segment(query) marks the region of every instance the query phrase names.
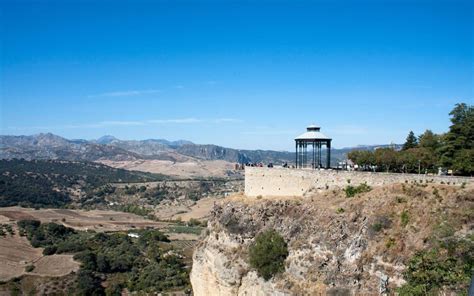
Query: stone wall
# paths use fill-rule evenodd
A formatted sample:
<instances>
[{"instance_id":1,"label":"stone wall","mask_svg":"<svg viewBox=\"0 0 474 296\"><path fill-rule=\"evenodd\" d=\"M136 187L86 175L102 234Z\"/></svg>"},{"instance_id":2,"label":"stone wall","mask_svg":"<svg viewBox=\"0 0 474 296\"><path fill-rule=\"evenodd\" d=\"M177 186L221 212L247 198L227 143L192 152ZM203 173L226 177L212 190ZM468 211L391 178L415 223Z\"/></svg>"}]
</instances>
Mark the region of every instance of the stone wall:
<instances>
[{"instance_id":1,"label":"stone wall","mask_svg":"<svg viewBox=\"0 0 474 296\"><path fill-rule=\"evenodd\" d=\"M283 168L275 168L245 167L245 194L250 197L263 196L303 196L308 190L313 189L322 190L337 187L344 187L349 184L358 185L362 183L366 183L371 186L378 186L395 183L416 182L428 182L442 184L460 185L463 183L469 183L473 182L474 178L470 177L434 176L428 175L406 174L380 173L346 171L324 170L295 169Z\"/></svg>"}]
</instances>

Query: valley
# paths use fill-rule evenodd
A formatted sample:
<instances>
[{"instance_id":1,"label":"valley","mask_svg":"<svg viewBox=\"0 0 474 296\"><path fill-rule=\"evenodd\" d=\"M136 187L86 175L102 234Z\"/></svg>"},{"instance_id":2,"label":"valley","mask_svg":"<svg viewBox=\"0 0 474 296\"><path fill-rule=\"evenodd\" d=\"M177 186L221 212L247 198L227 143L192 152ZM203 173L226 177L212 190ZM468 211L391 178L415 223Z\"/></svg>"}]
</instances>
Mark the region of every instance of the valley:
<instances>
[{"instance_id":1,"label":"valley","mask_svg":"<svg viewBox=\"0 0 474 296\"><path fill-rule=\"evenodd\" d=\"M186 175L174 176L115 168L94 162L56 160L1 160L0 175L0 201L4 206L0 208L1 235L0 240L0 295L9 295L21 291L27 293L58 294L67 295L78 289L87 295L91 293L113 293L126 289L130 291L172 291L178 295L190 293L188 275L192 262L192 253L205 228L214 202L243 190L243 182L238 174L232 177L220 178L203 176L190 178ZM114 250L125 244L129 245L122 256L138 249L146 255L126 262L114 263L117 255ZM106 258L106 266L112 266L110 270L87 265L88 256L84 257L87 252ZM91 242L95 240L110 240L111 249L104 249ZM165 271L169 274L151 281L142 277ZM122 277L125 271L130 276L135 275L139 278L131 282ZM157 263L147 268L142 260L150 260ZM50 229L62 232L48 239ZM161 257L168 253L173 255L167 259ZM155 282L169 280L166 285ZM24 224L34 223L32 228ZM162 255L150 255L157 252Z\"/></svg>"},{"instance_id":2,"label":"valley","mask_svg":"<svg viewBox=\"0 0 474 296\"><path fill-rule=\"evenodd\" d=\"M470 130L463 127L464 121L472 122L472 108L459 103L450 114L453 124L447 134L435 134L428 130L417 138L411 131L402 147L370 146L351 152L347 156L354 163L345 170L340 168L314 169L277 165L291 155L286 152L229 149L214 145L197 145L187 141L146 140L142 141L123 141L109 136L94 140L69 140L50 134L2 137L0 171L0 295L161 295L401 295L465 295L472 277L474 252L474 187L472 173Z\"/></svg>"},{"instance_id":3,"label":"valley","mask_svg":"<svg viewBox=\"0 0 474 296\"><path fill-rule=\"evenodd\" d=\"M0 296L474 296L474 0L304 1L276 0L189 1L105 0L0 0Z\"/></svg>"}]
</instances>

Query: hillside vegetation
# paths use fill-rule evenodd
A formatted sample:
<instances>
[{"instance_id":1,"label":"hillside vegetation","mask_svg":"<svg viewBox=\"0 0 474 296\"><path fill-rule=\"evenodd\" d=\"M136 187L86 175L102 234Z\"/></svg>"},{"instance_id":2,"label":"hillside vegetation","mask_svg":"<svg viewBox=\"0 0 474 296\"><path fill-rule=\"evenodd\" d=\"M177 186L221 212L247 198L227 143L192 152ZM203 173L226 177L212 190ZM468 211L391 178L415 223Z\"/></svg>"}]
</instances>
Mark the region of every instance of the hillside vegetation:
<instances>
[{"instance_id":1,"label":"hillside vegetation","mask_svg":"<svg viewBox=\"0 0 474 296\"><path fill-rule=\"evenodd\" d=\"M68 204L73 196L77 194L76 190L86 193L90 192L99 187L109 183L118 182L137 182L156 181L165 179L165 177L160 175L140 172L129 171L122 169L118 169L95 163L70 161L48 160L37 160L29 161L21 159L14 159L10 160L0 160L0 207L18 205L30 207L44 207L49 206L58 207L62 207Z\"/></svg>"},{"instance_id":2,"label":"hillside vegetation","mask_svg":"<svg viewBox=\"0 0 474 296\"><path fill-rule=\"evenodd\" d=\"M133 238L124 233L114 233L110 234L79 231L54 223L47 223L43 224L35 220L22 220L18 222L20 234L26 236L34 247L44 247L43 254L47 256L54 254L69 253L75 254L74 258L81 262L81 268L77 274L75 285L75 289L68 292L69 295L121 295L123 288L132 291L141 291L150 293L173 290L184 290L189 289L188 268L182 260L182 256L174 250L166 236L157 230L134 230L133 233L139 238ZM101 284L106 283L106 288Z\"/></svg>"}]
</instances>

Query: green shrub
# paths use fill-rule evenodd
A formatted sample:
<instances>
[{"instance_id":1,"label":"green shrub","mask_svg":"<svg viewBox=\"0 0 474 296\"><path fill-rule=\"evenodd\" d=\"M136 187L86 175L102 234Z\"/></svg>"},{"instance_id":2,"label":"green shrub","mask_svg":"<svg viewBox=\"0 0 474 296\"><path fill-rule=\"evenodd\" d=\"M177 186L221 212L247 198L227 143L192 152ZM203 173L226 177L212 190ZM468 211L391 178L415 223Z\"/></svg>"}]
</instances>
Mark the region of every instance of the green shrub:
<instances>
[{"instance_id":1,"label":"green shrub","mask_svg":"<svg viewBox=\"0 0 474 296\"><path fill-rule=\"evenodd\" d=\"M48 255L52 255L56 253L57 249L57 247L53 245L54 246L47 246L43 251L43 255L47 256Z\"/></svg>"},{"instance_id":2,"label":"green shrub","mask_svg":"<svg viewBox=\"0 0 474 296\"><path fill-rule=\"evenodd\" d=\"M346 197L352 197L356 195L356 188L353 186L349 186L351 185L345 187L344 191L346 195Z\"/></svg>"},{"instance_id":3,"label":"green shrub","mask_svg":"<svg viewBox=\"0 0 474 296\"><path fill-rule=\"evenodd\" d=\"M187 225L192 227L193 226L200 226L201 224L202 223L198 220L194 218L192 218L188 221Z\"/></svg>"},{"instance_id":4,"label":"green shrub","mask_svg":"<svg viewBox=\"0 0 474 296\"><path fill-rule=\"evenodd\" d=\"M74 255L73 259L81 262L81 270L87 270L92 271L96 269L97 267L96 258L96 254L89 250L79 253Z\"/></svg>"},{"instance_id":5,"label":"green shrub","mask_svg":"<svg viewBox=\"0 0 474 296\"><path fill-rule=\"evenodd\" d=\"M133 281L132 286L133 290L139 290L151 292L152 291L161 291L168 290L177 286L184 286L188 280L188 275L181 271L185 266L174 256L169 256L162 259L159 263L153 262L144 267L136 276L136 280Z\"/></svg>"},{"instance_id":6,"label":"green shrub","mask_svg":"<svg viewBox=\"0 0 474 296\"><path fill-rule=\"evenodd\" d=\"M407 211L405 209L401 214L400 219L401 217L401 223L402 227L404 227L408 224L409 220L409 215Z\"/></svg>"},{"instance_id":7,"label":"green shrub","mask_svg":"<svg viewBox=\"0 0 474 296\"><path fill-rule=\"evenodd\" d=\"M11 225L9 224L5 224L4 226L6 230L10 235L14 235L14 231Z\"/></svg>"},{"instance_id":8,"label":"green shrub","mask_svg":"<svg viewBox=\"0 0 474 296\"><path fill-rule=\"evenodd\" d=\"M361 193L368 192L372 190L372 188L368 185L365 183L363 183L357 186L348 185L344 190L345 194L346 192L346 197L353 197L358 194Z\"/></svg>"},{"instance_id":9,"label":"green shrub","mask_svg":"<svg viewBox=\"0 0 474 296\"><path fill-rule=\"evenodd\" d=\"M439 197L439 190L436 188L433 189L433 194L435 197Z\"/></svg>"},{"instance_id":10,"label":"green shrub","mask_svg":"<svg viewBox=\"0 0 474 296\"><path fill-rule=\"evenodd\" d=\"M396 197L397 204L398 203L405 203L406 202L405 198L401 197Z\"/></svg>"},{"instance_id":11,"label":"green shrub","mask_svg":"<svg viewBox=\"0 0 474 296\"><path fill-rule=\"evenodd\" d=\"M92 272L88 270L79 270L77 277L77 287L76 291L77 295L82 295L86 296L93 295L104 295L104 289L101 284L101 280Z\"/></svg>"},{"instance_id":12,"label":"green shrub","mask_svg":"<svg viewBox=\"0 0 474 296\"><path fill-rule=\"evenodd\" d=\"M391 228L392 222L388 217L382 216L378 216L370 227L370 232L371 230L372 235L379 232L384 229L388 229Z\"/></svg>"},{"instance_id":13,"label":"green shrub","mask_svg":"<svg viewBox=\"0 0 474 296\"><path fill-rule=\"evenodd\" d=\"M142 216L146 216L145 217L150 214L151 214L152 210L148 208L133 204L128 204L124 205L120 205L113 207L114 209L119 211L131 213Z\"/></svg>"},{"instance_id":14,"label":"green shrub","mask_svg":"<svg viewBox=\"0 0 474 296\"><path fill-rule=\"evenodd\" d=\"M249 260L250 266L256 269L258 274L266 280L268 280L273 277L276 273L285 271L284 262L288 255L288 250L287 245L283 237L274 230L268 230L256 236L254 243L250 246L249 253Z\"/></svg>"},{"instance_id":15,"label":"green shrub","mask_svg":"<svg viewBox=\"0 0 474 296\"><path fill-rule=\"evenodd\" d=\"M34 265L28 265L25 267L25 271L27 272L31 272L35 269Z\"/></svg>"},{"instance_id":16,"label":"green shrub","mask_svg":"<svg viewBox=\"0 0 474 296\"><path fill-rule=\"evenodd\" d=\"M175 226L168 228L168 231L174 233L187 233L191 234L200 235L203 229L202 227L194 226L182 226L179 225Z\"/></svg>"},{"instance_id":17,"label":"green shrub","mask_svg":"<svg viewBox=\"0 0 474 296\"><path fill-rule=\"evenodd\" d=\"M147 246L153 243L158 242L170 242L169 238L164 234L160 231L156 229L151 229L147 230L143 230L139 231L139 235L138 244L141 246Z\"/></svg>"},{"instance_id":18,"label":"green shrub","mask_svg":"<svg viewBox=\"0 0 474 296\"><path fill-rule=\"evenodd\" d=\"M380 223L375 223L372 225L372 229L376 232L378 232L382 230L383 228L382 224Z\"/></svg>"},{"instance_id":19,"label":"green shrub","mask_svg":"<svg viewBox=\"0 0 474 296\"><path fill-rule=\"evenodd\" d=\"M390 238L386 240L385 245L387 249L388 249L395 245L396 242L394 238Z\"/></svg>"},{"instance_id":20,"label":"green shrub","mask_svg":"<svg viewBox=\"0 0 474 296\"><path fill-rule=\"evenodd\" d=\"M474 242L470 239L463 240L451 239L449 247L441 243L440 246L429 250L424 250L417 253L409 260L404 276L406 283L396 291L401 295L436 295L439 290L444 289L461 294L467 291L474 266Z\"/></svg>"}]
</instances>

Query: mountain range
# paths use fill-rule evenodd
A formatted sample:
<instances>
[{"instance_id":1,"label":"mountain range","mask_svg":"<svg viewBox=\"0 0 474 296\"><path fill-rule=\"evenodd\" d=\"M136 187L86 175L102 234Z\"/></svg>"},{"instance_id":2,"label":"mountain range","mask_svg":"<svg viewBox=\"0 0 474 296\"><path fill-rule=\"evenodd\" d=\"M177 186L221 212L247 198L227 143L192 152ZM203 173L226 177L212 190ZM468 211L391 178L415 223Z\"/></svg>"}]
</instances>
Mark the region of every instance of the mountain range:
<instances>
[{"instance_id":1,"label":"mountain range","mask_svg":"<svg viewBox=\"0 0 474 296\"><path fill-rule=\"evenodd\" d=\"M280 163L285 162L292 163L294 159L294 152L263 150L242 150L207 144L196 144L187 140L170 141L162 139L132 140L121 140L109 135L104 136L95 140L67 139L48 132L29 136L16 136L4 135L0 136L0 159L22 158L27 160L36 159L56 159L90 161L101 161L105 160L118 161L149 160L167 160L178 162L192 158L199 160L223 160L229 162L245 163L249 162ZM375 146L362 146L337 149L332 149L332 163L345 159L347 152L356 149L372 150L378 147L389 145L379 145Z\"/></svg>"}]
</instances>

